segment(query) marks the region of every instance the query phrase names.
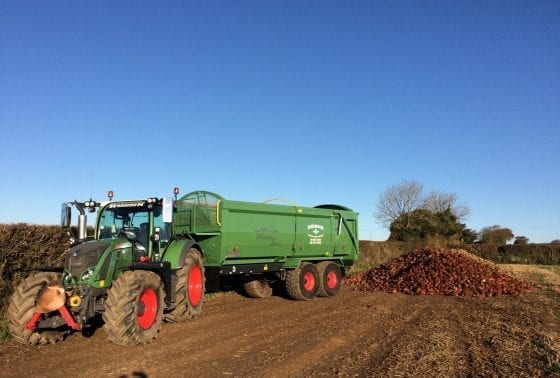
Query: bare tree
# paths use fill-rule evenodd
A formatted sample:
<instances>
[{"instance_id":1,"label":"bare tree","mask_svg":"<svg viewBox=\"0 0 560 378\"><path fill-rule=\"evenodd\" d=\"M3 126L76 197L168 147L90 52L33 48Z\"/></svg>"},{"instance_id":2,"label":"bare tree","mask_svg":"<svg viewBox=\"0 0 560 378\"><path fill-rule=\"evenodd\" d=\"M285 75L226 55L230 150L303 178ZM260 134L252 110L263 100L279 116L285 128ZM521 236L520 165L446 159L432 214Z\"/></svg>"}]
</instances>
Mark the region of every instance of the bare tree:
<instances>
[{"instance_id":1,"label":"bare tree","mask_svg":"<svg viewBox=\"0 0 560 378\"><path fill-rule=\"evenodd\" d=\"M424 189L422 184L414 180L407 180L400 184L389 187L379 198L376 207L375 215L379 223L388 229L393 222L400 217L407 218L406 215L420 209L427 210L434 212L443 212L449 209L458 220L463 220L470 214L470 210L466 205L458 204L458 196L454 193L448 193L435 191L425 194Z\"/></svg>"},{"instance_id":2,"label":"bare tree","mask_svg":"<svg viewBox=\"0 0 560 378\"><path fill-rule=\"evenodd\" d=\"M410 213L423 207L424 202L423 189L423 185L417 181L409 180L398 185L394 185L388 188L380 197L377 203L375 215L379 222L381 224L385 227L389 228L391 223L398 218L406 213Z\"/></svg>"},{"instance_id":3,"label":"bare tree","mask_svg":"<svg viewBox=\"0 0 560 378\"><path fill-rule=\"evenodd\" d=\"M454 193L448 193L436 191L432 191L424 197L424 203L423 208L430 211L435 212L442 212L448 209L456 216L458 220L463 221L470 215L470 211L469 207L463 204L458 204L458 196Z\"/></svg>"}]
</instances>

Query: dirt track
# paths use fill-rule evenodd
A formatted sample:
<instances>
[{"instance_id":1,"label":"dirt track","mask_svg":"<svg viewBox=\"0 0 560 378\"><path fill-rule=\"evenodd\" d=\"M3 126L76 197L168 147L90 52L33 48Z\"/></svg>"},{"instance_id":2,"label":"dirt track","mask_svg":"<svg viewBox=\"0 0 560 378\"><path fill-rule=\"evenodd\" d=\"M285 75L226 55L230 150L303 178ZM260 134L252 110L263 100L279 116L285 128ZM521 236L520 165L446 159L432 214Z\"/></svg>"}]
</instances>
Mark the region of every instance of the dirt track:
<instances>
[{"instance_id":1,"label":"dirt track","mask_svg":"<svg viewBox=\"0 0 560 378\"><path fill-rule=\"evenodd\" d=\"M250 299L232 292L210 297L199 320L176 324L164 324L158 339L154 343L141 347L120 347L107 342L101 328L89 339L77 333L57 345L29 347L11 341L0 345L0 376L144 376L153 377L182 376L314 376L318 375L397 376L443 376L514 375L539 376L560 374L560 299L558 270L541 273L535 269L514 267L518 272L542 285L523 297L469 298L357 292L346 288L336 297L328 299L321 298L308 302L298 302L276 296L265 299Z\"/></svg>"}]
</instances>

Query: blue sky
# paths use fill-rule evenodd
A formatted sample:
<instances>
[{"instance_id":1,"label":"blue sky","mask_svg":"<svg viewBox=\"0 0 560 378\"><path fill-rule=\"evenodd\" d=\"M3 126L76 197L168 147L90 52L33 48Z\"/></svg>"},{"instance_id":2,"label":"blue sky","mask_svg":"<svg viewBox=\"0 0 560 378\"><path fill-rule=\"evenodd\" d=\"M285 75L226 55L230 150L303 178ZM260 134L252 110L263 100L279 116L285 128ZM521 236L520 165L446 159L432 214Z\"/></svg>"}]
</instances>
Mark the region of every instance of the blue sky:
<instances>
[{"instance_id":1,"label":"blue sky","mask_svg":"<svg viewBox=\"0 0 560 378\"><path fill-rule=\"evenodd\" d=\"M160 1L0 1L0 196L5 199L0 211L0 222L58 223L60 203L66 200L104 199L108 189L115 190L117 200L169 195L175 185L184 192L200 189L211 190L231 199L258 201L281 196L306 207L322 203L340 203L361 212L360 238L383 240L389 235L374 219L375 204L385 188L414 178L428 189L455 193L472 210L466 225L474 229L499 223L537 243L560 239L560 2L556 1Z\"/></svg>"}]
</instances>

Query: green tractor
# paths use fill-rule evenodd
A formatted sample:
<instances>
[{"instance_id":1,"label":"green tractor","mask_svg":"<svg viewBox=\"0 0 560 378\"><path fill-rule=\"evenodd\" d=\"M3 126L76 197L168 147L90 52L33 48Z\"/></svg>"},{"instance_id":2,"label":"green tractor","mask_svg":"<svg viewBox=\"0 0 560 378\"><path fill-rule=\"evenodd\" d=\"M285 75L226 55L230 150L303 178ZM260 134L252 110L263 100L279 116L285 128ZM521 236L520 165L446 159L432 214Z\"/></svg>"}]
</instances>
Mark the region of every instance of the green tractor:
<instances>
[{"instance_id":1,"label":"green tractor","mask_svg":"<svg viewBox=\"0 0 560 378\"><path fill-rule=\"evenodd\" d=\"M357 213L338 205L322 205L312 208L284 205L230 201L212 192L196 191L177 199L178 191L176 187L174 199L152 197L144 200L112 201L113 194L109 191L109 201L102 203L92 201L64 203L62 209L62 227L70 227L72 207L79 213L77 231L66 254L64 267L41 267L20 283L10 298L8 310L9 328L15 340L31 345L51 343L61 340L72 331L84 331L102 319L109 341L120 345L131 346L149 343L156 338L163 321L176 322L197 318L201 315L206 290L219 290L221 279L235 277L250 297L261 298L272 295L272 285L280 283L290 297L299 300L310 300L318 296L329 297L338 293L344 274L358 256ZM86 212L98 211L92 235L88 236Z\"/></svg>"}]
</instances>

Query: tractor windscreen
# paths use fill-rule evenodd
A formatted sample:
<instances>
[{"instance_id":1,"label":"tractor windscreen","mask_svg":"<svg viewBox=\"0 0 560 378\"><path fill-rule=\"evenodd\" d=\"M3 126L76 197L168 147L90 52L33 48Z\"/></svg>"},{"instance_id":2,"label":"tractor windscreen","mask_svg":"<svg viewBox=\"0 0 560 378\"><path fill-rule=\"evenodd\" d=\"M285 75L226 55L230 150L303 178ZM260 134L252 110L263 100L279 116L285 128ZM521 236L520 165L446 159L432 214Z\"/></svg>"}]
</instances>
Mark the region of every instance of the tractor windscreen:
<instances>
[{"instance_id":1,"label":"tractor windscreen","mask_svg":"<svg viewBox=\"0 0 560 378\"><path fill-rule=\"evenodd\" d=\"M144 201L139 202L119 203L113 203L107 206L103 211L100 217L99 224L99 239L117 238L122 232L135 237L133 238L140 240L143 233L149 234L150 211Z\"/></svg>"},{"instance_id":2,"label":"tractor windscreen","mask_svg":"<svg viewBox=\"0 0 560 378\"><path fill-rule=\"evenodd\" d=\"M169 240L169 234L170 224L163 222L162 208L161 203L150 203L147 201L125 201L121 202L115 202L110 204L102 210L99 218L97 239L108 239L121 237L125 234L128 239L138 240L142 245L147 246L150 238L157 228L160 234L160 239L163 243Z\"/></svg>"}]
</instances>

